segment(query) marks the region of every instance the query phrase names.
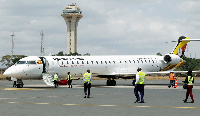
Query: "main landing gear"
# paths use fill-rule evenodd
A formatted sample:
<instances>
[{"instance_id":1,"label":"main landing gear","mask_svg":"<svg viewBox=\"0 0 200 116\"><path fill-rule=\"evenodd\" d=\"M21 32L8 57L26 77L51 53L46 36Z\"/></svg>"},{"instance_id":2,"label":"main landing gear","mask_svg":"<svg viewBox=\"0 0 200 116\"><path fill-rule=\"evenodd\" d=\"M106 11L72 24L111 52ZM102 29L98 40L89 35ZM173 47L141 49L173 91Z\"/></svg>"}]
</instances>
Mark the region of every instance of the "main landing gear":
<instances>
[{"instance_id":1,"label":"main landing gear","mask_svg":"<svg viewBox=\"0 0 200 116\"><path fill-rule=\"evenodd\" d=\"M107 81L107 86L115 86L116 84L116 82L113 78L111 81L110 77Z\"/></svg>"}]
</instances>

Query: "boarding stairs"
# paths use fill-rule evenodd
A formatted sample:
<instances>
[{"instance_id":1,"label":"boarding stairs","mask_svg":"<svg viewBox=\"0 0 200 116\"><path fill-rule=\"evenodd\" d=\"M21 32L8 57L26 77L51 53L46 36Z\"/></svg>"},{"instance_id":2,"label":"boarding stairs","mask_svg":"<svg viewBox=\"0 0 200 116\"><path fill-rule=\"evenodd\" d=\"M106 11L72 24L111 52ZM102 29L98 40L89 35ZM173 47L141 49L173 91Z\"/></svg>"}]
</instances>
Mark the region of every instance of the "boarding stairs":
<instances>
[{"instance_id":1,"label":"boarding stairs","mask_svg":"<svg viewBox=\"0 0 200 116\"><path fill-rule=\"evenodd\" d=\"M47 73L42 73L43 80L46 84L50 86L54 86L54 82L53 77L51 74Z\"/></svg>"}]
</instances>

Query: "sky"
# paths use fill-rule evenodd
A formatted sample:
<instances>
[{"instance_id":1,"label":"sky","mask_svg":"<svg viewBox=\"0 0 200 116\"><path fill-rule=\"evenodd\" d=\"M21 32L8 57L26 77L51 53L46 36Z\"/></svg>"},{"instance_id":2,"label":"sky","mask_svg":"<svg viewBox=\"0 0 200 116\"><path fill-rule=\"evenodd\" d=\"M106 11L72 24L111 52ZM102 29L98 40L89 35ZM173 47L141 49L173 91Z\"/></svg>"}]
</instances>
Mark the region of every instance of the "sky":
<instances>
[{"instance_id":1,"label":"sky","mask_svg":"<svg viewBox=\"0 0 200 116\"><path fill-rule=\"evenodd\" d=\"M83 17L78 24L78 53L82 54L89 53L92 55L156 55L159 51L162 55L169 53L173 50L177 43L165 43L167 42L177 40L181 36L186 36L192 39L200 39L200 0L119 0L0 0L0 57L7 55L11 55L12 45L12 35L14 30L14 55L39 56L41 55L40 51L41 43L41 36L40 34L43 30L44 36L44 49L45 55L56 54L61 51L66 52L66 40L67 42L66 34L67 27L65 22L61 15L63 8L69 4L76 3L77 6L81 8ZM185 54L187 57L200 58L200 53L199 42L190 42Z\"/></svg>"}]
</instances>

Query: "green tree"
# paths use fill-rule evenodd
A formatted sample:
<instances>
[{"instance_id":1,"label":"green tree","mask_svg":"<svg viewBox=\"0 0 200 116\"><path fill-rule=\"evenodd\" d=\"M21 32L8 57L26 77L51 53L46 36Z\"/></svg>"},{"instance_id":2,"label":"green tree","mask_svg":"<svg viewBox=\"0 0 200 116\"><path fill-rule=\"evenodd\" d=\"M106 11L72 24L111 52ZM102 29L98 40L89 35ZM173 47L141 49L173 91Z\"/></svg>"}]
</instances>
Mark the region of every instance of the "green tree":
<instances>
[{"instance_id":1,"label":"green tree","mask_svg":"<svg viewBox=\"0 0 200 116\"><path fill-rule=\"evenodd\" d=\"M81 54L79 54L77 52L73 53L67 54L67 56L81 56Z\"/></svg>"},{"instance_id":2,"label":"green tree","mask_svg":"<svg viewBox=\"0 0 200 116\"><path fill-rule=\"evenodd\" d=\"M90 54L88 53L86 53L82 56L90 56Z\"/></svg>"},{"instance_id":3,"label":"green tree","mask_svg":"<svg viewBox=\"0 0 200 116\"><path fill-rule=\"evenodd\" d=\"M160 52L156 54L159 56L163 56L162 55Z\"/></svg>"},{"instance_id":4,"label":"green tree","mask_svg":"<svg viewBox=\"0 0 200 116\"><path fill-rule=\"evenodd\" d=\"M63 51L61 51L57 54L52 55L55 56L81 56L81 54L76 53L78 52L68 54L64 54Z\"/></svg>"},{"instance_id":5,"label":"green tree","mask_svg":"<svg viewBox=\"0 0 200 116\"><path fill-rule=\"evenodd\" d=\"M0 62L3 63L1 64L7 66L5 67L10 67L11 66L17 62L22 58L27 57L24 55L16 55L10 56L12 55L5 55L7 56L3 56Z\"/></svg>"},{"instance_id":6,"label":"green tree","mask_svg":"<svg viewBox=\"0 0 200 116\"><path fill-rule=\"evenodd\" d=\"M183 55L184 64L176 69L177 70L185 71L190 70L200 70L200 59L188 58L184 56Z\"/></svg>"},{"instance_id":7,"label":"green tree","mask_svg":"<svg viewBox=\"0 0 200 116\"><path fill-rule=\"evenodd\" d=\"M66 55L62 52L64 51L60 51L57 55L58 56L64 56Z\"/></svg>"}]
</instances>

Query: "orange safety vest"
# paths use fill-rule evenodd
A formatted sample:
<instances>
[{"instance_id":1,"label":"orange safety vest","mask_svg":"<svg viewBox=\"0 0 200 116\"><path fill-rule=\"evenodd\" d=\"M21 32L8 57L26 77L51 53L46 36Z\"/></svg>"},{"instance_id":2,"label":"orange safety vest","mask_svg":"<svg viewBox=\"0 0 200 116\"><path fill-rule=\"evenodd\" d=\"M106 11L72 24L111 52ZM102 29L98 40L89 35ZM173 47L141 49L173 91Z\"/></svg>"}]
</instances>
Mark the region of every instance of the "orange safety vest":
<instances>
[{"instance_id":1,"label":"orange safety vest","mask_svg":"<svg viewBox=\"0 0 200 116\"><path fill-rule=\"evenodd\" d=\"M170 80L175 80L174 76L175 75L171 73L170 76Z\"/></svg>"}]
</instances>

